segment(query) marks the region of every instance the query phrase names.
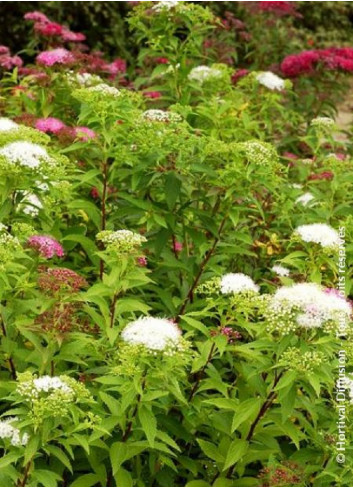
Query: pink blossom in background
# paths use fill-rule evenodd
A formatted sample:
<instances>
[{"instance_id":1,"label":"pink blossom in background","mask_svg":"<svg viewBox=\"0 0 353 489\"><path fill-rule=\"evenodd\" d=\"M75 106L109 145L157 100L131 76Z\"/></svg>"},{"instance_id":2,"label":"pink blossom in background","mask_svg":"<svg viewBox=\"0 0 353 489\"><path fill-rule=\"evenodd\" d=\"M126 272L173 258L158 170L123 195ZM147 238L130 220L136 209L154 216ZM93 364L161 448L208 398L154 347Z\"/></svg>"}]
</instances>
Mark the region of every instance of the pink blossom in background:
<instances>
[{"instance_id":1,"label":"pink blossom in background","mask_svg":"<svg viewBox=\"0 0 353 489\"><path fill-rule=\"evenodd\" d=\"M338 153L340 152L336 153L335 154L336 158L342 161L344 161L346 158L346 154L342 153Z\"/></svg>"},{"instance_id":2,"label":"pink blossom in background","mask_svg":"<svg viewBox=\"0 0 353 489\"><path fill-rule=\"evenodd\" d=\"M63 28L61 35L62 40L68 42L81 42L86 40L86 36L82 33L76 33L69 30L65 28Z\"/></svg>"},{"instance_id":3,"label":"pink blossom in background","mask_svg":"<svg viewBox=\"0 0 353 489\"><path fill-rule=\"evenodd\" d=\"M52 258L55 256L60 257L64 257L64 252L63 248L60 243L53 238L47 236L39 235L33 235L28 239L27 244L30 247L38 251L41 256L48 259Z\"/></svg>"},{"instance_id":4,"label":"pink blossom in background","mask_svg":"<svg viewBox=\"0 0 353 489\"><path fill-rule=\"evenodd\" d=\"M44 51L39 54L36 59L37 63L41 64L45 66L52 66L55 64L69 64L74 61L74 57L71 52L63 48L59 48L49 51Z\"/></svg>"},{"instance_id":5,"label":"pink blossom in background","mask_svg":"<svg viewBox=\"0 0 353 489\"><path fill-rule=\"evenodd\" d=\"M24 19L27 20L31 20L37 22L41 22L43 23L50 22L46 15L38 11L32 11L34 12L29 12L24 15Z\"/></svg>"},{"instance_id":6,"label":"pink blossom in background","mask_svg":"<svg viewBox=\"0 0 353 489\"><path fill-rule=\"evenodd\" d=\"M311 174L308 179L311 180L332 180L334 176L334 174L330 171L325 171L318 174Z\"/></svg>"},{"instance_id":7,"label":"pink blossom in background","mask_svg":"<svg viewBox=\"0 0 353 489\"><path fill-rule=\"evenodd\" d=\"M44 23L38 22L34 24L34 31L44 36L56 36L61 35L63 31L63 27L61 25L54 22L50 22Z\"/></svg>"},{"instance_id":8,"label":"pink blossom in background","mask_svg":"<svg viewBox=\"0 0 353 489\"><path fill-rule=\"evenodd\" d=\"M157 57L155 60L156 63L159 64L168 64L169 62L168 58L162 57Z\"/></svg>"},{"instance_id":9,"label":"pink blossom in background","mask_svg":"<svg viewBox=\"0 0 353 489\"><path fill-rule=\"evenodd\" d=\"M292 15L297 15L296 10L295 2L281 1L259 1L258 4L258 8L260 11L272 13L279 16Z\"/></svg>"},{"instance_id":10,"label":"pink blossom in background","mask_svg":"<svg viewBox=\"0 0 353 489\"><path fill-rule=\"evenodd\" d=\"M315 65L319 61L320 57L318 53L314 51L304 51L304 52L287 56L282 62L281 66L281 70L285 76L291 77L295 77L301 74L307 74L313 72Z\"/></svg>"},{"instance_id":11,"label":"pink blossom in background","mask_svg":"<svg viewBox=\"0 0 353 489\"><path fill-rule=\"evenodd\" d=\"M35 125L36 129L40 131L45 133L49 132L55 134L56 134L66 127L66 125L60 120L56 118L50 117L46 118L44 118L38 119Z\"/></svg>"},{"instance_id":12,"label":"pink blossom in background","mask_svg":"<svg viewBox=\"0 0 353 489\"><path fill-rule=\"evenodd\" d=\"M285 57L281 64L281 70L284 75L290 77L296 77L300 75L311 74L319 67L330 70L340 70L348 72L353 72L353 48L338 48L332 47L330 48L305 51Z\"/></svg>"},{"instance_id":13,"label":"pink blossom in background","mask_svg":"<svg viewBox=\"0 0 353 489\"><path fill-rule=\"evenodd\" d=\"M147 258L143 256L142 257L138 257L137 260L138 265L142 267L146 267L147 265Z\"/></svg>"},{"instance_id":14,"label":"pink blossom in background","mask_svg":"<svg viewBox=\"0 0 353 489\"><path fill-rule=\"evenodd\" d=\"M78 127L74 128L74 133L77 138L83 141L88 141L89 139L93 139L96 137L96 133L92 130L87 127Z\"/></svg>"},{"instance_id":15,"label":"pink blossom in background","mask_svg":"<svg viewBox=\"0 0 353 489\"><path fill-rule=\"evenodd\" d=\"M181 242L175 241L173 245L173 248L175 252L181 252L183 249L183 244Z\"/></svg>"},{"instance_id":16,"label":"pink blossom in background","mask_svg":"<svg viewBox=\"0 0 353 489\"><path fill-rule=\"evenodd\" d=\"M0 46L0 67L5 69L6 70L10 70L15 67L20 67L23 65L23 61L20 57L16 55L12 56L11 55L9 48L5 46Z\"/></svg>"},{"instance_id":17,"label":"pink blossom in background","mask_svg":"<svg viewBox=\"0 0 353 489\"><path fill-rule=\"evenodd\" d=\"M288 166L290 167L294 167L295 165L295 161L298 160L299 157L296 155L290 152L284 152L282 156L287 159L291 161L288 162Z\"/></svg>"},{"instance_id":18,"label":"pink blossom in background","mask_svg":"<svg viewBox=\"0 0 353 489\"><path fill-rule=\"evenodd\" d=\"M120 58L117 58L111 63L107 65L107 71L114 77L119 74L127 73L126 72L126 67L127 69L126 61Z\"/></svg>"},{"instance_id":19,"label":"pink blossom in background","mask_svg":"<svg viewBox=\"0 0 353 489\"><path fill-rule=\"evenodd\" d=\"M232 83L235 84L242 78L250 73L250 71L246 69L239 69L232 74L231 79Z\"/></svg>"},{"instance_id":20,"label":"pink blossom in background","mask_svg":"<svg viewBox=\"0 0 353 489\"><path fill-rule=\"evenodd\" d=\"M143 92L143 96L147 98L153 99L157 99L161 97L162 96L161 92L157 91L145 91L147 92Z\"/></svg>"},{"instance_id":21,"label":"pink blossom in background","mask_svg":"<svg viewBox=\"0 0 353 489\"><path fill-rule=\"evenodd\" d=\"M98 190L97 187L92 187L90 191L90 194L92 198L96 199L100 198L100 195Z\"/></svg>"}]
</instances>

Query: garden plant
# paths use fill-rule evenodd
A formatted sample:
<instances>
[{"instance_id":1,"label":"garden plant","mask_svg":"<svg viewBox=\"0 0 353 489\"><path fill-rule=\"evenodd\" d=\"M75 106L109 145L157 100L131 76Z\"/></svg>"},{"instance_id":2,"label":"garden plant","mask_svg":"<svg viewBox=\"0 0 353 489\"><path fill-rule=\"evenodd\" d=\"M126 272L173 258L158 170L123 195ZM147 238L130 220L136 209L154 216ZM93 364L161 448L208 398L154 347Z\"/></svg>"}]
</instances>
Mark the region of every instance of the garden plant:
<instances>
[{"instance_id":1,"label":"garden plant","mask_svg":"<svg viewBox=\"0 0 353 489\"><path fill-rule=\"evenodd\" d=\"M23 18L28 34L17 55L12 44L0 48L0 487L350 487L353 479L353 343L352 310L353 162L349 128L342 134L335 122L337 105L349 89L353 63L353 51L348 38L325 35L320 29L309 37L309 24L323 21L305 10L304 2L188 2L169 0L156 2L124 2L125 18L120 21L131 37L125 46L111 38L106 53L85 34L71 30L67 20L49 17L48 4L65 2L37 2L38 11L26 11ZM328 2L339 19L348 18L346 2Z\"/></svg>"}]
</instances>

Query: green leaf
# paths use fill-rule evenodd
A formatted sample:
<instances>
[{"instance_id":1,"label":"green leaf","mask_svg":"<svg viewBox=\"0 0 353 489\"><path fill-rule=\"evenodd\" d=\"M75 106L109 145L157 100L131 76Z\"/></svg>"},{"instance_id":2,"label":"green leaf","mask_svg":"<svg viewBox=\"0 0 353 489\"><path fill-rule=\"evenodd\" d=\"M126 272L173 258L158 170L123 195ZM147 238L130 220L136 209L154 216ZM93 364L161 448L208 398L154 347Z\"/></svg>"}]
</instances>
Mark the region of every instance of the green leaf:
<instances>
[{"instance_id":1,"label":"green leaf","mask_svg":"<svg viewBox=\"0 0 353 489\"><path fill-rule=\"evenodd\" d=\"M21 458L21 455L18 453L11 453L11 452L6 455L2 456L0 459L0 469L2 469Z\"/></svg>"},{"instance_id":2,"label":"green leaf","mask_svg":"<svg viewBox=\"0 0 353 489\"><path fill-rule=\"evenodd\" d=\"M74 482L69 486L72 487L91 487L100 482L100 478L101 477L96 474L87 474L80 476L74 480Z\"/></svg>"},{"instance_id":3,"label":"green leaf","mask_svg":"<svg viewBox=\"0 0 353 489\"><path fill-rule=\"evenodd\" d=\"M291 384L293 384L297 377L297 373L294 371L287 371L282 377L276 386L274 390L277 391L278 391L290 385Z\"/></svg>"},{"instance_id":4,"label":"green leaf","mask_svg":"<svg viewBox=\"0 0 353 489\"><path fill-rule=\"evenodd\" d=\"M24 464L25 465L30 461L31 461L37 452L38 450L40 440L38 435L35 435L30 438L27 444L25 449Z\"/></svg>"},{"instance_id":5,"label":"green leaf","mask_svg":"<svg viewBox=\"0 0 353 489\"><path fill-rule=\"evenodd\" d=\"M130 473L126 470L122 468L120 468L114 476L116 487L133 487L133 481Z\"/></svg>"},{"instance_id":6,"label":"green leaf","mask_svg":"<svg viewBox=\"0 0 353 489\"><path fill-rule=\"evenodd\" d=\"M232 424L231 432L233 433L241 424L257 414L259 411L261 404L261 399L249 399L242 402L238 407L235 412Z\"/></svg>"},{"instance_id":7,"label":"green leaf","mask_svg":"<svg viewBox=\"0 0 353 489\"><path fill-rule=\"evenodd\" d=\"M133 457L144 451L149 446L144 442L139 442L131 443L127 444L123 442L116 442L111 446L110 453L110 457L113 473L114 476L118 471L123 463Z\"/></svg>"},{"instance_id":8,"label":"green leaf","mask_svg":"<svg viewBox=\"0 0 353 489\"><path fill-rule=\"evenodd\" d=\"M57 485L57 481L59 481L63 480L61 476L56 473L52 471L40 469L36 469L34 473L34 477L45 487L56 487Z\"/></svg>"},{"instance_id":9,"label":"green leaf","mask_svg":"<svg viewBox=\"0 0 353 489\"><path fill-rule=\"evenodd\" d=\"M67 455L58 447L53 445L49 445L46 449L46 451L50 453L59 460L60 460L65 467L72 473L73 473L71 463Z\"/></svg>"},{"instance_id":10,"label":"green leaf","mask_svg":"<svg viewBox=\"0 0 353 489\"><path fill-rule=\"evenodd\" d=\"M210 442L201 439L197 439L197 441L203 453L209 458L217 462L221 462L225 461L223 456L216 445Z\"/></svg>"},{"instance_id":11,"label":"green leaf","mask_svg":"<svg viewBox=\"0 0 353 489\"><path fill-rule=\"evenodd\" d=\"M222 470L226 470L233 465L239 460L243 457L242 456L246 453L249 443L247 441L241 440L233 440L230 445L226 456L224 465Z\"/></svg>"},{"instance_id":12,"label":"green leaf","mask_svg":"<svg viewBox=\"0 0 353 489\"><path fill-rule=\"evenodd\" d=\"M144 404L140 406L138 412L139 419L141 423L144 432L151 447L154 447L154 443L157 431L157 422L155 417L152 411Z\"/></svg>"},{"instance_id":13,"label":"green leaf","mask_svg":"<svg viewBox=\"0 0 353 489\"><path fill-rule=\"evenodd\" d=\"M170 172L166 175L165 182L165 196L169 209L173 209L173 208L178 197L180 193L182 183L175 173L171 172Z\"/></svg>"}]
</instances>

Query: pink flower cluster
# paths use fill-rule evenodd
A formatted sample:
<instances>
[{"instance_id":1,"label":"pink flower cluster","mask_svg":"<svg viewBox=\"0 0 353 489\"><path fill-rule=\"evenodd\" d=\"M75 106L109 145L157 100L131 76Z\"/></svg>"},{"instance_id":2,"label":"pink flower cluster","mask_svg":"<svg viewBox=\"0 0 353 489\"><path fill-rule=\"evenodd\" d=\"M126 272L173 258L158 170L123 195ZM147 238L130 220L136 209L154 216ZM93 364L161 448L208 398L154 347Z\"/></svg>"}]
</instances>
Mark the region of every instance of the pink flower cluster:
<instances>
[{"instance_id":1,"label":"pink flower cluster","mask_svg":"<svg viewBox=\"0 0 353 489\"><path fill-rule=\"evenodd\" d=\"M60 257L64 257L64 252L63 248L60 243L53 238L47 236L41 235L33 235L28 239L27 244L30 247L38 251L41 256L48 259L52 258L55 256Z\"/></svg>"},{"instance_id":2,"label":"pink flower cluster","mask_svg":"<svg viewBox=\"0 0 353 489\"><path fill-rule=\"evenodd\" d=\"M36 129L42 132L47 133L51 133L56 134L66 127L64 123L60 120L56 118L52 117L47 117L49 118L42 118L37 120L35 125Z\"/></svg>"},{"instance_id":3,"label":"pink flower cluster","mask_svg":"<svg viewBox=\"0 0 353 489\"><path fill-rule=\"evenodd\" d=\"M246 69L239 69L232 74L231 79L232 83L235 85L240 79L244 77L250 73L250 71Z\"/></svg>"},{"instance_id":4,"label":"pink flower cluster","mask_svg":"<svg viewBox=\"0 0 353 489\"><path fill-rule=\"evenodd\" d=\"M37 119L35 124L35 128L40 131L45 133L49 133L57 135L61 134L68 138L73 140L78 139L82 141L87 141L96 137L96 133L88 127L81 126L75 127L70 127L66 126L64 122L59 119L52 117L44 118Z\"/></svg>"},{"instance_id":5,"label":"pink flower cluster","mask_svg":"<svg viewBox=\"0 0 353 489\"><path fill-rule=\"evenodd\" d=\"M295 2L281 1L258 1L258 9L263 12L267 12L279 16L294 15L298 15L296 9Z\"/></svg>"},{"instance_id":6,"label":"pink flower cluster","mask_svg":"<svg viewBox=\"0 0 353 489\"><path fill-rule=\"evenodd\" d=\"M330 171L323 171L323 172L316 174L312 174L309 176L309 180L332 180L334 176L334 174Z\"/></svg>"},{"instance_id":7,"label":"pink flower cluster","mask_svg":"<svg viewBox=\"0 0 353 489\"><path fill-rule=\"evenodd\" d=\"M59 48L48 51L44 51L39 54L36 59L37 63L42 65L51 67L55 64L59 64L66 65L73 63L75 59L72 53L64 48Z\"/></svg>"},{"instance_id":8,"label":"pink flower cluster","mask_svg":"<svg viewBox=\"0 0 353 489\"><path fill-rule=\"evenodd\" d=\"M45 15L43 13L34 11L28 13L24 15L25 20L34 21L34 28L35 32L45 37L56 37L60 40L64 42L81 42L85 40L86 36L81 33L76 33L71 31L63 25L53 22Z\"/></svg>"},{"instance_id":9,"label":"pink flower cluster","mask_svg":"<svg viewBox=\"0 0 353 489\"><path fill-rule=\"evenodd\" d=\"M161 92L157 91L146 91L142 93L145 98L156 99L160 98L162 96Z\"/></svg>"},{"instance_id":10,"label":"pink flower cluster","mask_svg":"<svg viewBox=\"0 0 353 489\"><path fill-rule=\"evenodd\" d=\"M347 72L353 72L353 48L337 48L333 47L325 49L304 51L300 53L287 56L281 63L281 70L284 75L288 77L296 77L302 75L314 73L317 68L321 67L330 70L341 70Z\"/></svg>"},{"instance_id":11,"label":"pink flower cluster","mask_svg":"<svg viewBox=\"0 0 353 489\"><path fill-rule=\"evenodd\" d=\"M23 63L22 59L18 56L17 55L11 56L11 54L9 48L5 46L0 46L0 68L2 68L6 70L10 70L15 67L20 67L24 64Z\"/></svg>"}]
</instances>

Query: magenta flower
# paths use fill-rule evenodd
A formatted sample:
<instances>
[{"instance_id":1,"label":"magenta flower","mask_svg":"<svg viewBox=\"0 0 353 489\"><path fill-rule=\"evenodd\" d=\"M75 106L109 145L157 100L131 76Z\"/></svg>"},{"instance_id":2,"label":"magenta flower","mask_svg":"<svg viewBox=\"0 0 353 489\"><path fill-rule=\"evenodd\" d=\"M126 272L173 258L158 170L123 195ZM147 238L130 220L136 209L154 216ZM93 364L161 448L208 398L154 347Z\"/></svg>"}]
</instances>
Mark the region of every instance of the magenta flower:
<instances>
[{"instance_id":1,"label":"magenta flower","mask_svg":"<svg viewBox=\"0 0 353 489\"><path fill-rule=\"evenodd\" d=\"M113 78L119 74L122 74L126 72L126 61L120 58L118 58L106 66L107 71L108 71Z\"/></svg>"},{"instance_id":2,"label":"magenta flower","mask_svg":"<svg viewBox=\"0 0 353 489\"><path fill-rule=\"evenodd\" d=\"M143 92L143 96L147 98L153 99L157 99L161 97L162 96L161 92L157 91L145 91L147 92Z\"/></svg>"},{"instance_id":3,"label":"magenta flower","mask_svg":"<svg viewBox=\"0 0 353 489\"><path fill-rule=\"evenodd\" d=\"M43 51L37 56L36 61L40 64L47 66L52 66L55 64L61 64L66 65L71 63L74 61L74 57L71 52L63 48L59 48L49 51Z\"/></svg>"},{"instance_id":4,"label":"magenta flower","mask_svg":"<svg viewBox=\"0 0 353 489\"><path fill-rule=\"evenodd\" d=\"M235 84L242 78L246 76L250 73L249 70L245 69L239 69L232 74L231 79L233 84Z\"/></svg>"},{"instance_id":5,"label":"magenta flower","mask_svg":"<svg viewBox=\"0 0 353 489\"><path fill-rule=\"evenodd\" d=\"M173 245L173 248L175 252L181 252L183 249L183 244L181 242L175 241Z\"/></svg>"},{"instance_id":6,"label":"magenta flower","mask_svg":"<svg viewBox=\"0 0 353 489\"><path fill-rule=\"evenodd\" d=\"M146 267L148 262L147 263L147 258L144 256L142 256L137 258L137 264L142 267Z\"/></svg>"},{"instance_id":7,"label":"magenta flower","mask_svg":"<svg viewBox=\"0 0 353 489\"><path fill-rule=\"evenodd\" d=\"M55 256L60 257L64 257L64 252L63 248L59 242L52 238L48 236L38 235L33 235L28 239L27 244L30 247L38 251L41 256L48 259L52 258Z\"/></svg>"},{"instance_id":8,"label":"magenta flower","mask_svg":"<svg viewBox=\"0 0 353 489\"><path fill-rule=\"evenodd\" d=\"M88 141L89 139L93 139L96 137L96 133L92 130L87 127L78 127L74 128L74 133L76 137L82 141Z\"/></svg>"},{"instance_id":9,"label":"magenta flower","mask_svg":"<svg viewBox=\"0 0 353 489\"><path fill-rule=\"evenodd\" d=\"M56 118L50 117L46 118L42 118L37 120L35 126L39 131L46 133L51 133L56 134L66 127L64 123L60 120Z\"/></svg>"},{"instance_id":10,"label":"magenta flower","mask_svg":"<svg viewBox=\"0 0 353 489\"><path fill-rule=\"evenodd\" d=\"M34 24L34 30L40 34L44 36L57 36L61 35L63 31L63 27L59 24L54 22L48 22L44 23L40 22L38 22Z\"/></svg>"},{"instance_id":11,"label":"magenta flower","mask_svg":"<svg viewBox=\"0 0 353 489\"><path fill-rule=\"evenodd\" d=\"M334 178L334 174L330 171L326 171L316 174L312 174L309 176L309 180L331 180Z\"/></svg>"}]
</instances>

